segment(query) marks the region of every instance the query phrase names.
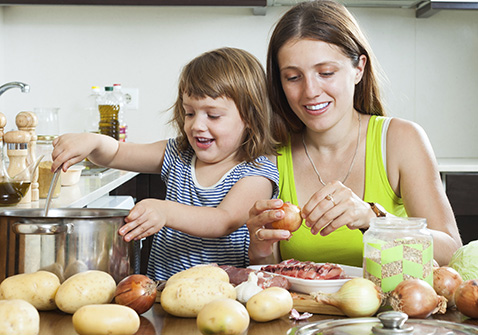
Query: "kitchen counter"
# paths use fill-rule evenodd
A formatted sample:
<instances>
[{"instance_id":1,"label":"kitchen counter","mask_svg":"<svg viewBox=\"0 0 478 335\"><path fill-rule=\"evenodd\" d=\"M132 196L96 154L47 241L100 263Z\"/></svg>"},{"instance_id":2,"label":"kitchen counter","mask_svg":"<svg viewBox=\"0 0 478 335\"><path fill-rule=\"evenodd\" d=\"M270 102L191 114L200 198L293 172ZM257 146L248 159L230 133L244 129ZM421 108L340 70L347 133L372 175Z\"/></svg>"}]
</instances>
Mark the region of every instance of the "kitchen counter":
<instances>
[{"instance_id":1,"label":"kitchen counter","mask_svg":"<svg viewBox=\"0 0 478 335\"><path fill-rule=\"evenodd\" d=\"M62 186L61 189L60 196L53 199L50 208L82 208L110 192L136 176L138 172L131 172L113 169L109 169L104 172L89 176L81 176L79 183L71 186ZM1 208L45 208L45 199L40 199L39 201L7 207L0 207Z\"/></svg>"},{"instance_id":2,"label":"kitchen counter","mask_svg":"<svg viewBox=\"0 0 478 335\"><path fill-rule=\"evenodd\" d=\"M439 171L442 173L465 172L478 172L478 158L437 158Z\"/></svg>"},{"instance_id":3,"label":"kitchen counter","mask_svg":"<svg viewBox=\"0 0 478 335\"><path fill-rule=\"evenodd\" d=\"M202 335L197 328L195 318L180 318L172 316L164 312L159 303L156 303L152 308L141 316L141 321L140 328L135 335L151 335L155 334L168 335ZM245 334L250 335L257 335L286 334L289 329L298 325L302 326L309 322L313 322L330 319L338 319L344 317L316 314L306 321L297 322L289 320L287 316L281 318L273 321L262 323L251 321L248 330ZM71 320L73 316L57 311L40 312L41 318L40 331L39 335L78 335L75 331ZM474 319L468 319L459 312L455 310L451 310L443 315L434 315L432 319L437 319L468 324L478 326L478 320Z\"/></svg>"}]
</instances>

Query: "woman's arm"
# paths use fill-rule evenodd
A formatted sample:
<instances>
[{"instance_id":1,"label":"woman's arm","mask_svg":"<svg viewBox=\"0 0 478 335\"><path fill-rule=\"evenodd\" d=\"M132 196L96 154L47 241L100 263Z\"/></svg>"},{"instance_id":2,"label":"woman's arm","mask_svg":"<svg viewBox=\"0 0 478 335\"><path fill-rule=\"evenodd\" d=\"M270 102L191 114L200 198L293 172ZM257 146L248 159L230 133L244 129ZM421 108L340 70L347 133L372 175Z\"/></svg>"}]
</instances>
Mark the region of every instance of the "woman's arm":
<instances>
[{"instance_id":1,"label":"woman's arm","mask_svg":"<svg viewBox=\"0 0 478 335\"><path fill-rule=\"evenodd\" d=\"M387 137L387 170L390 183L396 194L402 198L407 212L408 216L426 218L428 227L432 234L434 242L434 258L441 265L447 265L453 254L462 244L452 209L444 190L440 177L438 167L432 147L426 134L422 128L413 122L394 118L391 122Z\"/></svg>"}]
</instances>

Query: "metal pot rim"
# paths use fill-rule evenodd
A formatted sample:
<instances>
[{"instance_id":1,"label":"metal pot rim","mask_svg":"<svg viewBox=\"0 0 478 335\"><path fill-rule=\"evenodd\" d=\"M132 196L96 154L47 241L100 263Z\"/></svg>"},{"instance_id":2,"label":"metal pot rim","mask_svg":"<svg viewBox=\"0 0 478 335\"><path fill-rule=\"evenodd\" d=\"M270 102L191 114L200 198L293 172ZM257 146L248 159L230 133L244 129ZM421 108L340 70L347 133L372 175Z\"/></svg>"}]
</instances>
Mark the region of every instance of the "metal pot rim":
<instances>
[{"instance_id":1,"label":"metal pot rim","mask_svg":"<svg viewBox=\"0 0 478 335\"><path fill-rule=\"evenodd\" d=\"M104 208L53 208L48 211L48 216L44 217L44 208L26 209L20 209L9 209L0 211L0 217L5 217L29 219L56 219L60 218L77 219L98 219L105 218L126 217L130 211L124 209Z\"/></svg>"}]
</instances>

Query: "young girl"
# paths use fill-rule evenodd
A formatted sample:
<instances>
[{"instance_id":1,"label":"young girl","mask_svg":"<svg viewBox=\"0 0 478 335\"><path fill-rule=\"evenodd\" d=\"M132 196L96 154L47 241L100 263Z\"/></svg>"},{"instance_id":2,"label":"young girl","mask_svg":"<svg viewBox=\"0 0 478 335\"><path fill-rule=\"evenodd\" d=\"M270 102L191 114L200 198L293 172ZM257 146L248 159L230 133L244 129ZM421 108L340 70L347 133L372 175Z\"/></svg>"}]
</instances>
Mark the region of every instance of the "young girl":
<instances>
[{"instance_id":1,"label":"young girl","mask_svg":"<svg viewBox=\"0 0 478 335\"><path fill-rule=\"evenodd\" d=\"M267 99L264 70L255 57L243 50L232 48L222 48L202 54L186 65L181 74L177 100L173 108L173 122L179 133L178 137L149 144L138 144L119 142L108 136L88 133L62 135L53 142L53 171L63 164L63 170L87 157L97 165L146 173L160 173L167 186L166 200L146 199L137 203L125 219L126 224L118 231L125 241L137 240L155 234L148 266L148 276L155 280L165 280L175 273L198 264L213 263L243 267L248 265L249 234L245 223L248 217L248 211L257 200L277 196L278 174L275 166L264 155L274 154L274 145L270 131L270 111Z\"/></svg>"}]
</instances>

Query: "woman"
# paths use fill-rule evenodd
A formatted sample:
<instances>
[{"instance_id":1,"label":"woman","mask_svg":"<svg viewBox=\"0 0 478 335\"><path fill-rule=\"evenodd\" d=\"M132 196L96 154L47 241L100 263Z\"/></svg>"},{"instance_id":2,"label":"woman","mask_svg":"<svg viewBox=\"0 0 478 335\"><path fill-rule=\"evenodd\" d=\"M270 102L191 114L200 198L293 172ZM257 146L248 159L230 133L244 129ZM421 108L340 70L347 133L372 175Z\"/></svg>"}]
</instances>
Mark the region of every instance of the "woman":
<instances>
[{"instance_id":1,"label":"woman","mask_svg":"<svg viewBox=\"0 0 478 335\"><path fill-rule=\"evenodd\" d=\"M452 210L443 189L433 150L423 129L416 124L402 119L385 117L378 86L373 52L353 17L345 7L333 1L302 2L288 11L277 24L270 40L267 63L268 88L275 117L273 132L281 144L277 164L280 174L280 199L294 203L302 208L303 225L291 235L288 231L268 229L271 223L283 217L282 200L258 201L250 211L248 226L251 237L249 253L251 263L262 264L293 258L304 261L327 262L361 266L363 248L362 231L368 229L371 218L384 215L419 217L425 217L434 239L434 258L441 265L447 264L455 250L462 244ZM274 247L279 240L280 249L275 252Z\"/></svg>"}]
</instances>

